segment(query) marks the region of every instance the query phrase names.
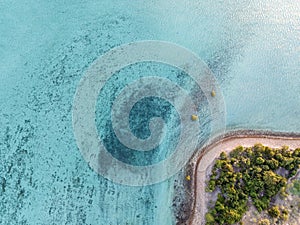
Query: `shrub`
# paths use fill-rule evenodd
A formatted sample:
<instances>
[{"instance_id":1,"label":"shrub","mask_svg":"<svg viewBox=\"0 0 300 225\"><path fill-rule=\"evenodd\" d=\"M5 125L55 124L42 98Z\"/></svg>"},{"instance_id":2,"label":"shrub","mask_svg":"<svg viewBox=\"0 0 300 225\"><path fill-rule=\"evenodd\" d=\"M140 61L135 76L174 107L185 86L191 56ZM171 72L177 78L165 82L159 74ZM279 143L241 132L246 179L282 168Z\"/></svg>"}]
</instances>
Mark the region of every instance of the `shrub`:
<instances>
[{"instance_id":1,"label":"shrub","mask_svg":"<svg viewBox=\"0 0 300 225\"><path fill-rule=\"evenodd\" d=\"M292 194L300 196L300 180L294 180L292 184L292 188L290 190Z\"/></svg>"},{"instance_id":2,"label":"shrub","mask_svg":"<svg viewBox=\"0 0 300 225\"><path fill-rule=\"evenodd\" d=\"M298 148L294 150L292 155L296 157L300 157L300 148Z\"/></svg>"},{"instance_id":3,"label":"shrub","mask_svg":"<svg viewBox=\"0 0 300 225\"><path fill-rule=\"evenodd\" d=\"M262 157L258 157L256 160L256 164L260 165L264 163L265 161Z\"/></svg>"},{"instance_id":4,"label":"shrub","mask_svg":"<svg viewBox=\"0 0 300 225\"><path fill-rule=\"evenodd\" d=\"M205 214L206 225L207 224L214 224L214 220L215 222L213 215L212 214L208 212L208 213Z\"/></svg>"},{"instance_id":5,"label":"shrub","mask_svg":"<svg viewBox=\"0 0 300 225\"><path fill-rule=\"evenodd\" d=\"M226 160L227 158L227 154L224 152L223 151L220 155L220 157L222 160Z\"/></svg>"},{"instance_id":6,"label":"shrub","mask_svg":"<svg viewBox=\"0 0 300 225\"><path fill-rule=\"evenodd\" d=\"M270 221L267 219L263 219L259 221L258 225L270 225Z\"/></svg>"},{"instance_id":7,"label":"shrub","mask_svg":"<svg viewBox=\"0 0 300 225\"><path fill-rule=\"evenodd\" d=\"M216 185L215 180L210 180L209 183L208 188L210 192L211 190L211 192L215 190Z\"/></svg>"},{"instance_id":8,"label":"shrub","mask_svg":"<svg viewBox=\"0 0 300 225\"><path fill-rule=\"evenodd\" d=\"M274 218L278 218L280 215L280 211L278 207L279 206L275 206L271 207L268 211L269 215Z\"/></svg>"},{"instance_id":9,"label":"shrub","mask_svg":"<svg viewBox=\"0 0 300 225\"><path fill-rule=\"evenodd\" d=\"M280 218L285 221L289 218L288 217L289 213L287 209L283 207L281 213Z\"/></svg>"}]
</instances>

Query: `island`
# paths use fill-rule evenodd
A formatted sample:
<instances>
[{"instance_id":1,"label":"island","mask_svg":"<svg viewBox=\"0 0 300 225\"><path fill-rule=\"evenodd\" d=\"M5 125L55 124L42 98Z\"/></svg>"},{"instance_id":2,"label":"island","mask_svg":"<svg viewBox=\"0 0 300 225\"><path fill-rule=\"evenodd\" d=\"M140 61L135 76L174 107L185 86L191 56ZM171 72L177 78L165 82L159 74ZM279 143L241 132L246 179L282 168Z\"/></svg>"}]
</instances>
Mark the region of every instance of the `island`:
<instances>
[{"instance_id":1,"label":"island","mask_svg":"<svg viewBox=\"0 0 300 225\"><path fill-rule=\"evenodd\" d=\"M185 181L190 203L190 208L184 210L190 212L186 220L180 224L198 225L203 224L209 225L220 224L254 225L255 224L265 225L276 224L300 224L300 177L299 173L300 159L300 138L299 134L272 133L257 131L236 131L230 132L215 140L194 155L189 164L185 172Z\"/></svg>"}]
</instances>

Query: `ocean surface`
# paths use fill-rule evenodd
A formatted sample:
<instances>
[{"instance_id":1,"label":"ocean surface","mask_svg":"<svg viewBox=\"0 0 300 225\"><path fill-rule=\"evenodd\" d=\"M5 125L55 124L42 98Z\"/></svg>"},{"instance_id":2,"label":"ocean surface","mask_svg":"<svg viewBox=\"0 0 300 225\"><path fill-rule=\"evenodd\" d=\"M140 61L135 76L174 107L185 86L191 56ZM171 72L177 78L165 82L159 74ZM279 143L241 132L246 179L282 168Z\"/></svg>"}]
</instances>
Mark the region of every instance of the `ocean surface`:
<instances>
[{"instance_id":1,"label":"ocean surface","mask_svg":"<svg viewBox=\"0 0 300 225\"><path fill-rule=\"evenodd\" d=\"M208 66L215 76L224 97L226 109L226 129L253 129L300 133L300 2L291 0L217 1L191 0L187 1L155 0L146 1L128 0L110 1L106 0L50 1L13 1L3 0L0 4L0 211L0 224L39 224L162 225L175 224L174 208L174 184L182 176L177 174L163 182L151 185L135 187L117 184L99 175L88 166L77 147L72 125L72 108L76 89L87 68L99 57L114 47L131 42L147 40L167 41L182 46L198 55ZM149 63L119 71L131 76L129 80L121 80L116 73L103 89L97 102L96 119L97 130L101 133L110 153L120 160L133 165L147 165L162 160L170 155L177 136L178 116L170 104L159 98L148 98L136 105L130 118L133 134L145 139L149 134L147 124L152 116L159 116L165 119L168 126L166 138L161 147L147 155L132 153L130 149L126 149L113 137L109 115L110 109L102 107L112 103L118 90L148 72L170 79L194 93L195 88L187 75L175 68ZM145 108L151 111L146 116L142 113ZM204 99L198 107L207 105Z\"/></svg>"}]
</instances>

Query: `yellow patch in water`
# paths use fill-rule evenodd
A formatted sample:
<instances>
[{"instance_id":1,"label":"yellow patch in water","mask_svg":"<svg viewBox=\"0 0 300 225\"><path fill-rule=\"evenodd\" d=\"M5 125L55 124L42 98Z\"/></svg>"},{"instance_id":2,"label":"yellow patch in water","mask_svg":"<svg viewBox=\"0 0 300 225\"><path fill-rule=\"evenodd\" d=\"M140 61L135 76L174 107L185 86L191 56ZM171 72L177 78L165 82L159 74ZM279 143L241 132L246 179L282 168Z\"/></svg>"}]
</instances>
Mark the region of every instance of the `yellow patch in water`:
<instances>
[{"instance_id":1,"label":"yellow patch in water","mask_svg":"<svg viewBox=\"0 0 300 225\"><path fill-rule=\"evenodd\" d=\"M198 120L198 116L197 115L193 115L192 114L191 119L194 121Z\"/></svg>"},{"instance_id":2,"label":"yellow patch in water","mask_svg":"<svg viewBox=\"0 0 300 225\"><path fill-rule=\"evenodd\" d=\"M211 92L211 96L214 97L216 96L216 92L214 90Z\"/></svg>"}]
</instances>

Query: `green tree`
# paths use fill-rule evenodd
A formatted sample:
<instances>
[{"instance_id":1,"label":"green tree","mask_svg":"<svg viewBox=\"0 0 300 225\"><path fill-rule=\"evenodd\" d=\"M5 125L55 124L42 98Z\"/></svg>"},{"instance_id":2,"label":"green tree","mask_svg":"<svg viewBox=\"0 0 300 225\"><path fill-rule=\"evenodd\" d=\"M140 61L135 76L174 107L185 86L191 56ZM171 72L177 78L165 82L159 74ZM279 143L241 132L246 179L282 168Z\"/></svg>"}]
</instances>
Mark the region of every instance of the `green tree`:
<instances>
[{"instance_id":1,"label":"green tree","mask_svg":"<svg viewBox=\"0 0 300 225\"><path fill-rule=\"evenodd\" d=\"M284 207L282 207L280 218L284 221L286 221L288 218L289 214L288 210Z\"/></svg>"},{"instance_id":2,"label":"green tree","mask_svg":"<svg viewBox=\"0 0 300 225\"><path fill-rule=\"evenodd\" d=\"M257 159L256 157L256 164L260 165L264 163L265 161L262 157L258 157Z\"/></svg>"},{"instance_id":3,"label":"green tree","mask_svg":"<svg viewBox=\"0 0 300 225\"><path fill-rule=\"evenodd\" d=\"M280 211L278 206L274 206L272 207L268 210L268 214L272 217L274 218L278 218L280 215Z\"/></svg>"},{"instance_id":4,"label":"green tree","mask_svg":"<svg viewBox=\"0 0 300 225\"><path fill-rule=\"evenodd\" d=\"M225 152L221 153L214 166L208 184L207 191L211 190L220 189L215 206L209 211L213 219L209 218L210 224L231 224L239 222L244 214L247 210L249 197L258 211L268 210L268 213L274 217L284 220L289 214L283 210L281 212L277 206L270 207L270 201L280 192L282 195L286 193L287 178L295 175L299 169L300 163L300 149L296 149L293 153L289 148L285 147L278 149L273 149L257 143L255 146L246 148L239 146L229 153L229 157ZM288 175L282 176L275 172L279 167L283 167L288 171ZM270 224L269 220L262 220L260 224Z\"/></svg>"},{"instance_id":5,"label":"green tree","mask_svg":"<svg viewBox=\"0 0 300 225\"><path fill-rule=\"evenodd\" d=\"M215 220L212 214L208 212L208 213L205 214L205 218L206 222L207 225L213 225L215 221Z\"/></svg>"},{"instance_id":6,"label":"green tree","mask_svg":"<svg viewBox=\"0 0 300 225\"><path fill-rule=\"evenodd\" d=\"M227 159L227 155L226 152L222 151L224 152L221 152L220 157L222 160L226 160Z\"/></svg>"}]
</instances>

